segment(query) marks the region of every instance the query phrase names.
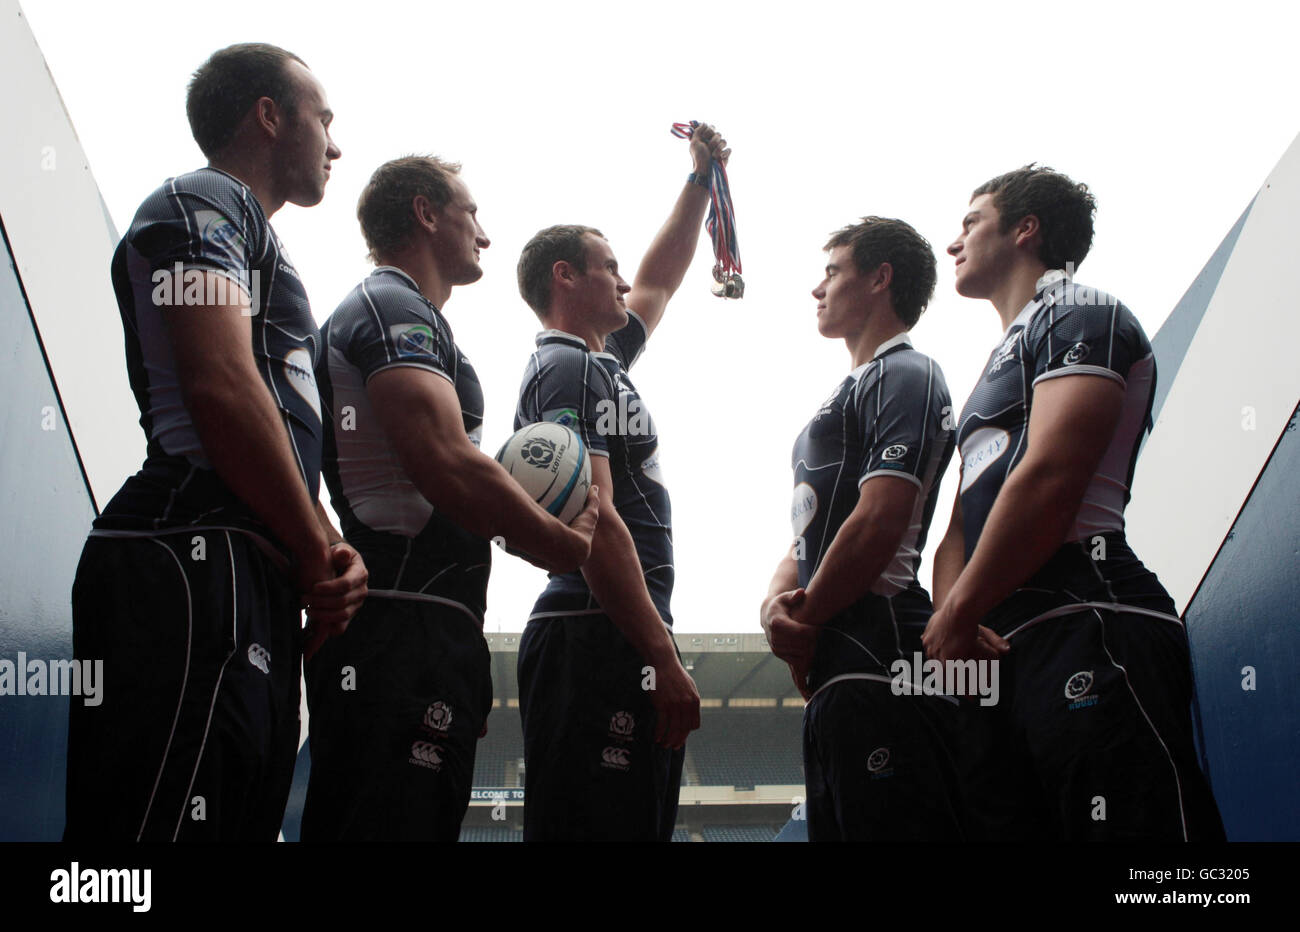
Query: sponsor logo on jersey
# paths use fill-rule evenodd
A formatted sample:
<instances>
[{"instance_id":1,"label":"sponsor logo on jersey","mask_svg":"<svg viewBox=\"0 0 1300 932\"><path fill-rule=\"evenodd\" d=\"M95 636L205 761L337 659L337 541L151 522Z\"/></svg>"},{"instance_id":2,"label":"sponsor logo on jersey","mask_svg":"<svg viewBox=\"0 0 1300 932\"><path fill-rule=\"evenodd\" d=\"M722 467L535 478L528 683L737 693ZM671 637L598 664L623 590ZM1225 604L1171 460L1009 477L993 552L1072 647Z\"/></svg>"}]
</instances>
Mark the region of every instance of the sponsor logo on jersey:
<instances>
[{"instance_id":1,"label":"sponsor logo on jersey","mask_svg":"<svg viewBox=\"0 0 1300 932\"><path fill-rule=\"evenodd\" d=\"M270 659L270 653L260 645L253 643L248 647L247 652L248 659L251 664L265 674L269 674Z\"/></svg>"},{"instance_id":2,"label":"sponsor logo on jersey","mask_svg":"<svg viewBox=\"0 0 1300 932\"><path fill-rule=\"evenodd\" d=\"M433 355L436 344L436 339L432 326L422 323L393 325L389 329L390 337L399 356L426 356Z\"/></svg>"},{"instance_id":3,"label":"sponsor logo on jersey","mask_svg":"<svg viewBox=\"0 0 1300 932\"><path fill-rule=\"evenodd\" d=\"M794 535L799 536L811 523L817 513L818 505L818 497L814 488L806 482L802 482L795 485L791 509L791 522Z\"/></svg>"},{"instance_id":4,"label":"sponsor logo on jersey","mask_svg":"<svg viewBox=\"0 0 1300 932\"><path fill-rule=\"evenodd\" d=\"M1064 692L1065 699L1070 700L1067 710L1072 711L1093 706L1099 701L1099 697L1090 693L1094 684L1094 671L1081 671L1071 676L1065 683Z\"/></svg>"},{"instance_id":5,"label":"sponsor logo on jersey","mask_svg":"<svg viewBox=\"0 0 1300 932\"><path fill-rule=\"evenodd\" d=\"M408 762L412 764L436 771L440 771L442 763L442 747L430 742L417 740L412 744L410 757Z\"/></svg>"},{"instance_id":6,"label":"sponsor logo on jersey","mask_svg":"<svg viewBox=\"0 0 1300 932\"><path fill-rule=\"evenodd\" d=\"M974 431L961 443L962 469L962 478L959 492L964 492L973 485L982 473L1005 454L1009 448L1010 437L1006 431L996 427L984 427Z\"/></svg>"},{"instance_id":7,"label":"sponsor logo on jersey","mask_svg":"<svg viewBox=\"0 0 1300 932\"><path fill-rule=\"evenodd\" d=\"M869 772L876 777L886 776L893 773L892 768L887 769L890 759L890 752L888 748L884 747L880 747L871 752L867 759L866 765Z\"/></svg>"},{"instance_id":8,"label":"sponsor logo on jersey","mask_svg":"<svg viewBox=\"0 0 1300 932\"><path fill-rule=\"evenodd\" d=\"M1068 349L1063 358L1064 365L1073 365L1078 363L1088 356L1090 349L1088 345L1084 343L1076 343Z\"/></svg>"},{"instance_id":9,"label":"sponsor logo on jersey","mask_svg":"<svg viewBox=\"0 0 1300 932\"><path fill-rule=\"evenodd\" d=\"M635 729L635 719L631 712L624 711L615 712L611 718L609 727L609 731L612 736L620 737L624 737L632 735Z\"/></svg>"},{"instance_id":10,"label":"sponsor logo on jersey","mask_svg":"<svg viewBox=\"0 0 1300 932\"><path fill-rule=\"evenodd\" d=\"M902 444L894 444L883 450L881 456L883 461L895 461L901 459L907 452L907 447Z\"/></svg>"},{"instance_id":11,"label":"sponsor logo on jersey","mask_svg":"<svg viewBox=\"0 0 1300 932\"><path fill-rule=\"evenodd\" d=\"M630 750L622 747L605 747L601 753L602 762L601 766L610 769L626 771L630 768Z\"/></svg>"},{"instance_id":12,"label":"sponsor logo on jersey","mask_svg":"<svg viewBox=\"0 0 1300 932\"><path fill-rule=\"evenodd\" d=\"M556 446L552 441L543 437L530 437L521 447L520 454L526 463L537 468L548 468L556 458Z\"/></svg>"},{"instance_id":13,"label":"sponsor logo on jersey","mask_svg":"<svg viewBox=\"0 0 1300 932\"><path fill-rule=\"evenodd\" d=\"M570 428L576 431L579 419L576 411L572 408L549 409L542 413L542 420L554 422Z\"/></svg>"},{"instance_id":14,"label":"sponsor logo on jersey","mask_svg":"<svg viewBox=\"0 0 1300 932\"><path fill-rule=\"evenodd\" d=\"M307 402L319 420L321 416L321 405L319 393L312 366L312 355L307 349L299 347L290 351L286 356L283 363L286 380L303 399Z\"/></svg>"},{"instance_id":15,"label":"sponsor logo on jersey","mask_svg":"<svg viewBox=\"0 0 1300 932\"><path fill-rule=\"evenodd\" d=\"M217 211L196 211L195 218L200 225L200 237L204 243L212 246L234 257L240 257L245 249L245 241L239 230L223 215Z\"/></svg>"},{"instance_id":16,"label":"sponsor logo on jersey","mask_svg":"<svg viewBox=\"0 0 1300 932\"><path fill-rule=\"evenodd\" d=\"M453 719L453 713L451 707L444 702L440 700L431 704L427 709L424 716L424 725L428 728L443 735L446 734Z\"/></svg>"}]
</instances>

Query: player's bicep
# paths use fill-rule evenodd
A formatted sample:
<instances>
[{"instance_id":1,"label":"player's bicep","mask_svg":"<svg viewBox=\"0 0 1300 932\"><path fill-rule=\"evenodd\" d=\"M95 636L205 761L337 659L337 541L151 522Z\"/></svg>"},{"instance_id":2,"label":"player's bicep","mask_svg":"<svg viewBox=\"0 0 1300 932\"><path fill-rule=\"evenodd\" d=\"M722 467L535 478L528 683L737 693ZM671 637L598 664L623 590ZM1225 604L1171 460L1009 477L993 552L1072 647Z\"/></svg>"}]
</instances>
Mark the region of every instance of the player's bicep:
<instances>
[{"instance_id":1,"label":"player's bicep","mask_svg":"<svg viewBox=\"0 0 1300 932\"><path fill-rule=\"evenodd\" d=\"M854 517L866 522L868 526L889 538L896 547L909 526L919 492L918 487L909 476L879 473L860 483L859 498L854 510Z\"/></svg>"},{"instance_id":2,"label":"player's bicep","mask_svg":"<svg viewBox=\"0 0 1300 932\"><path fill-rule=\"evenodd\" d=\"M222 296L222 302L158 305L172 352L182 393L187 397L203 390L220 390L256 377L251 342L251 303L248 295L219 272L205 271L199 273L202 295Z\"/></svg>"},{"instance_id":3,"label":"player's bicep","mask_svg":"<svg viewBox=\"0 0 1300 932\"><path fill-rule=\"evenodd\" d=\"M448 469L460 458L475 451L465 431L459 399L451 382L439 372L413 365L394 365L376 372L366 383L366 391L376 418L407 475L416 480L430 470L437 472Z\"/></svg>"},{"instance_id":4,"label":"player's bicep","mask_svg":"<svg viewBox=\"0 0 1300 932\"><path fill-rule=\"evenodd\" d=\"M1083 492L1095 472L1113 437L1122 412L1124 388L1109 378L1083 374L1041 381L1035 388L1027 435L1026 452L1018 468L1041 469Z\"/></svg>"}]
</instances>

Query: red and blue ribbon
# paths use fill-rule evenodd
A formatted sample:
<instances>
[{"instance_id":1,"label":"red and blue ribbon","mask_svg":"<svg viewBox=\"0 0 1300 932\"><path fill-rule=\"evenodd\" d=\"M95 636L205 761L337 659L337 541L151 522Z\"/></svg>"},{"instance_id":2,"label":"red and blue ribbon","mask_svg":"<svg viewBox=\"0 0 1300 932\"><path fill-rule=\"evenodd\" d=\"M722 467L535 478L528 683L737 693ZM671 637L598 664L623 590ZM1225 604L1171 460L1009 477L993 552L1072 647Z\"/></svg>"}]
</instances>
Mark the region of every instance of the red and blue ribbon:
<instances>
[{"instance_id":1,"label":"red and blue ribbon","mask_svg":"<svg viewBox=\"0 0 1300 932\"><path fill-rule=\"evenodd\" d=\"M740 273L742 269L736 234L734 211L725 167L721 161L714 159L711 164L710 191L710 209L706 221L706 229L711 236L716 259L715 276L719 281L729 274ZM690 139L699 125L698 120L687 123L673 123L671 133L680 139Z\"/></svg>"}]
</instances>

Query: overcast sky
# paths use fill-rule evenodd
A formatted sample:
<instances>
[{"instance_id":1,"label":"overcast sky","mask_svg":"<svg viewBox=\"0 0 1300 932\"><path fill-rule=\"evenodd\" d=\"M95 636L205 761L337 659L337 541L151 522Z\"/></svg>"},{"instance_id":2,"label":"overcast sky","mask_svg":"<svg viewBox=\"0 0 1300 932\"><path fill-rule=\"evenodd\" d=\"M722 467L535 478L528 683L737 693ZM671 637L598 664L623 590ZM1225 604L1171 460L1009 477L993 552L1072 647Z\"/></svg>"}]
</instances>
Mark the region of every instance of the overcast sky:
<instances>
[{"instance_id":1,"label":"overcast sky","mask_svg":"<svg viewBox=\"0 0 1300 932\"><path fill-rule=\"evenodd\" d=\"M1295 15L1272 4L1018 3L912 4L885 11L864 3L708 4L529 3L304 5L227 1L218 6L25 0L23 4L119 232L126 228L140 201L164 179L204 164L184 118L188 76L213 50L238 41L267 41L299 54L323 82L336 117L332 134L343 150L322 204L309 210L288 206L272 219L306 285L319 322L370 269L354 214L358 192L378 163L423 151L461 161L492 247L483 254L484 279L454 292L444 311L485 386L484 449L493 453L510 433L517 387L538 326L515 287L514 269L522 244L541 226L569 221L600 227L629 273L664 219L690 167L687 144L669 135L670 123L695 119L716 123L735 150L729 169L747 290L739 303L709 294L712 255L705 235L686 281L632 375L655 417L674 515L678 583L673 606L678 631L757 631L757 604L789 539L790 451L795 436L850 367L846 350L817 335L811 290L821 279L826 235L865 213L902 217L928 237L940 259L936 298L913 333L913 344L939 361L959 409L1001 331L991 305L957 297L945 247L956 235L972 188L994 175L1035 160L1089 183L1099 202L1094 248L1076 277L1121 297L1153 335L1297 133ZM497 556L487 614L488 630L521 630L545 574L502 554ZM929 586L929 557L945 526L955 488L955 465L944 482L921 578ZM92 476L97 488L122 480Z\"/></svg>"}]
</instances>

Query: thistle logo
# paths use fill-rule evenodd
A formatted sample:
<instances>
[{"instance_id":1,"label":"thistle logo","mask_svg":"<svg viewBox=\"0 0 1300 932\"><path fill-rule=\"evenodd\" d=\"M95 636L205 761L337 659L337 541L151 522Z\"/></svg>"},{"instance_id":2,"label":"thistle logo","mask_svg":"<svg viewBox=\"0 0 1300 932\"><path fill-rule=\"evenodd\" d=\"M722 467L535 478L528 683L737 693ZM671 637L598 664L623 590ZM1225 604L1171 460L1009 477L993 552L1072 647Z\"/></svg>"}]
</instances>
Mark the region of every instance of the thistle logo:
<instances>
[{"instance_id":1,"label":"thistle logo","mask_svg":"<svg viewBox=\"0 0 1300 932\"><path fill-rule=\"evenodd\" d=\"M411 755L408 762L437 772L441 770L442 760L441 753L443 749L439 746L426 741L417 741L412 744Z\"/></svg>"},{"instance_id":2,"label":"thistle logo","mask_svg":"<svg viewBox=\"0 0 1300 932\"><path fill-rule=\"evenodd\" d=\"M269 675L270 658L270 653L260 645L253 643L248 647L247 654L249 662L263 673Z\"/></svg>"},{"instance_id":3,"label":"thistle logo","mask_svg":"<svg viewBox=\"0 0 1300 932\"><path fill-rule=\"evenodd\" d=\"M890 759L890 752L888 748L884 747L880 747L871 752L867 760L866 764L868 771L876 777L887 776L893 772L892 768L887 769Z\"/></svg>"},{"instance_id":4,"label":"thistle logo","mask_svg":"<svg viewBox=\"0 0 1300 932\"><path fill-rule=\"evenodd\" d=\"M424 725L434 731L446 734L453 719L452 708L442 701L436 701L427 708L424 718Z\"/></svg>"},{"instance_id":5,"label":"thistle logo","mask_svg":"<svg viewBox=\"0 0 1300 932\"><path fill-rule=\"evenodd\" d=\"M1063 361L1065 365L1073 365L1078 363L1088 356L1090 349L1087 344L1081 343L1076 343L1064 354Z\"/></svg>"},{"instance_id":6,"label":"thistle logo","mask_svg":"<svg viewBox=\"0 0 1300 932\"><path fill-rule=\"evenodd\" d=\"M615 747L605 747L602 752L602 767L624 771L630 769L630 752L627 748Z\"/></svg>"},{"instance_id":7,"label":"thistle logo","mask_svg":"<svg viewBox=\"0 0 1300 932\"><path fill-rule=\"evenodd\" d=\"M635 720L633 715L629 712L623 711L618 711L611 717L609 729L611 736L624 737L632 735L635 729Z\"/></svg>"},{"instance_id":8,"label":"thistle logo","mask_svg":"<svg viewBox=\"0 0 1300 932\"><path fill-rule=\"evenodd\" d=\"M901 459L907 452L907 447L902 444L896 444L888 447L881 454L882 460L887 461L895 461Z\"/></svg>"},{"instance_id":9,"label":"thistle logo","mask_svg":"<svg viewBox=\"0 0 1300 932\"><path fill-rule=\"evenodd\" d=\"M1064 689L1064 697L1069 701L1068 710L1072 711L1089 707L1096 704L1099 700L1098 696L1089 694L1095 681L1093 671L1081 671L1071 676L1066 682Z\"/></svg>"},{"instance_id":10,"label":"thistle logo","mask_svg":"<svg viewBox=\"0 0 1300 932\"><path fill-rule=\"evenodd\" d=\"M995 352L987 371L989 375L996 373L1004 363L1013 358L1015 347L1020 337L1021 330L1007 337Z\"/></svg>"},{"instance_id":11,"label":"thistle logo","mask_svg":"<svg viewBox=\"0 0 1300 932\"><path fill-rule=\"evenodd\" d=\"M532 437L521 447L521 457L530 465L541 468L549 467L555 458L556 450L555 444L546 438L538 437Z\"/></svg>"}]
</instances>

